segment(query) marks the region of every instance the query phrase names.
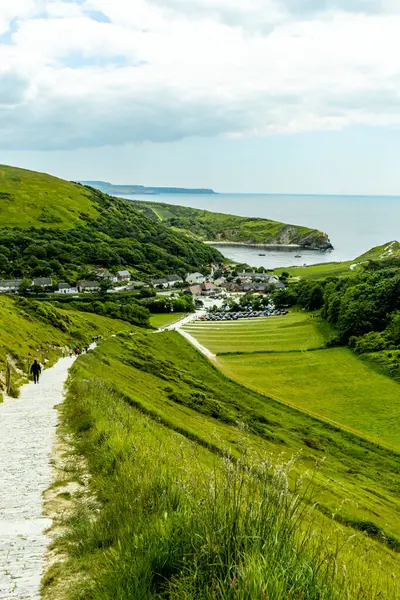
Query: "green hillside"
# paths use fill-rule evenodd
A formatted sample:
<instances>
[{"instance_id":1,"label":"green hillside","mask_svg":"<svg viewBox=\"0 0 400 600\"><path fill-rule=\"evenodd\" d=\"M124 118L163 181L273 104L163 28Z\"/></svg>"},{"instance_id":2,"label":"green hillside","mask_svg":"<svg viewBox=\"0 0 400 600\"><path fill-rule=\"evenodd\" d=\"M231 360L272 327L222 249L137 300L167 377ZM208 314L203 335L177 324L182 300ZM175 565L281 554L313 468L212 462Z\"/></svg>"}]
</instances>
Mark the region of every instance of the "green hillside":
<instances>
[{"instance_id":1,"label":"green hillside","mask_svg":"<svg viewBox=\"0 0 400 600\"><path fill-rule=\"evenodd\" d=\"M77 451L84 457L90 473L90 489L84 492L79 488L69 517L56 544L63 562L52 567L45 579L45 600L57 597L58 590L69 590L62 598L104 600L116 598L193 599L304 598L316 600L396 599L398 592L399 563L395 552L399 547L398 454L293 409L229 380L176 332L156 334L140 332L134 336L121 335L106 342L74 365L63 420L66 433L74 433ZM78 471L63 474L75 481L87 478L87 474ZM58 488L61 498L65 482L62 478ZM81 498L96 498L91 504Z\"/></svg>"},{"instance_id":2,"label":"green hillside","mask_svg":"<svg viewBox=\"0 0 400 600\"><path fill-rule=\"evenodd\" d=\"M212 261L223 260L219 252L170 228L138 211L131 202L108 196L97 190L61 180L47 175L10 167L0 167L0 278L46 277L51 275L62 281L74 281L92 276L95 267L104 267L115 271L126 267L139 276L173 273L184 274L189 270L197 270Z\"/></svg>"},{"instance_id":3,"label":"green hillside","mask_svg":"<svg viewBox=\"0 0 400 600\"><path fill-rule=\"evenodd\" d=\"M94 336L107 336L121 331L130 332L136 328L125 322L90 314L64 310L56 308L48 302L39 302L22 298L18 299L0 295L0 402L5 388L5 365L7 360L10 364L13 393L17 393L18 387L26 381L29 366L34 358L38 358L41 363L50 366L61 356L63 347L85 346L90 344Z\"/></svg>"},{"instance_id":4,"label":"green hillside","mask_svg":"<svg viewBox=\"0 0 400 600\"><path fill-rule=\"evenodd\" d=\"M45 174L8 166L0 165L0 223L2 227L13 227L24 228L35 227L67 229L83 224L89 219L97 219L98 211L89 190L79 185L70 183L61 179Z\"/></svg>"},{"instance_id":5,"label":"green hillside","mask_svg":"<svg viewBox=\"0 0 400 600\"><path fill-rule=\"evenodd\" d=\"M325 249L332 248L327 234L309 228L296 225L291 225L267 219L243 217L218 213L186 207L153 202L134 200L134 205L139 208L149 217L159 222L165 223L170 227L179 231L183 231L188 235L193 236L202 241L225 242L231 242L249 244L262 244L283 245L294 244L306 248Z\"/></svg>"}]
</instances>

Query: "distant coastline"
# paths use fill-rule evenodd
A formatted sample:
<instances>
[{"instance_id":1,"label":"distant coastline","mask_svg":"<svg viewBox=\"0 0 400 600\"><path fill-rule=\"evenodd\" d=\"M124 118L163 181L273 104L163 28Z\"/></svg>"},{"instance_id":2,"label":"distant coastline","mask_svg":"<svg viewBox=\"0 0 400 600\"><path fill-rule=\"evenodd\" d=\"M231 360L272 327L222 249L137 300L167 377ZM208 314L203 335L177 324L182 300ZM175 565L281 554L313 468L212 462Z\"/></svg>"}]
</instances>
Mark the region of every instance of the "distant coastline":
<instances>
[{"instance_id":1,"label":"distant coastline","mask_svg":"<svg viewBox=\"0 0 400 600\"><path fill-rule=\"evenodd\" d=\"M104 193L115 196L131 195L135 194L146 195L177 194L213 195L218 194L214 190L205 188L190 188L168 187L151 187L133 184L131 185L119 185L101 181L79 181L80 184L89 186L99 190Z\"/></svg>"}]
</instances>

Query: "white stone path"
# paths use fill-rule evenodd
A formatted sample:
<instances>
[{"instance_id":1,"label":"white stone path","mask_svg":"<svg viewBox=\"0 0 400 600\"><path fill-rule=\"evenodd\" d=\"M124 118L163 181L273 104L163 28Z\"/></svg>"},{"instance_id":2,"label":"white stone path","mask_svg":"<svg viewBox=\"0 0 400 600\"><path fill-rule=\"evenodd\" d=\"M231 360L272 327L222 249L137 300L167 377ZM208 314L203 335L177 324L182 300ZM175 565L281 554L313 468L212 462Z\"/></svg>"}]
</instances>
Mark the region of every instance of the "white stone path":
<instances>
[{"instance_id":1,"label":"white stone path","mask_svg":"<svg viewBox=\"0 0 400 600\"><path fill-rule=\"evenodd\" d=\"M0 405L0 600L36 600L40 598L40 583L43 572L45 551L49 541L43 531L51 525L51 521L43 516L42 493L52 484L52 467L50 463L57 422L57 412L54 406L62 402L64 384L74 358L62 358L53 368L43 371L39 385L29 383L22 387L20 399L11 399Z\"/></svg>"}]
</instances>

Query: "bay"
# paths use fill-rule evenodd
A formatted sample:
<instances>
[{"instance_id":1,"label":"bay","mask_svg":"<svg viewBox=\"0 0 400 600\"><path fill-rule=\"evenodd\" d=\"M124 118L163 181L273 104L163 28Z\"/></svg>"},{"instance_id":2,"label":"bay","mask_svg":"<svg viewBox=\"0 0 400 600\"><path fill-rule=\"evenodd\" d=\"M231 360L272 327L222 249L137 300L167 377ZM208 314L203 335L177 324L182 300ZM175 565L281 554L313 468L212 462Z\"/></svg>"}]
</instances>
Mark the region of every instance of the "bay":
<instances>
[{"instance_id":1,"label":"bay","mask_svg":"<svg viewBox=\"0 0 400 600\"><path fill-rule=\"evenodd\" d=\"M387 242L400 239L400 197L303 195L241 194L230 194L222 193L213 195L177 194L123 196L124 198L152 201L203 209L228 214L271 219L318 229L327 233L334 247L333 251L326 252L292 249L264 249L246 246L215 245L226 257L239 262L244 262L253 266L264 266L269 268L336 261L351 260L375 246L381 245ZM265 252L265 256L258 255Z\"/></svg>"}]
</instances>

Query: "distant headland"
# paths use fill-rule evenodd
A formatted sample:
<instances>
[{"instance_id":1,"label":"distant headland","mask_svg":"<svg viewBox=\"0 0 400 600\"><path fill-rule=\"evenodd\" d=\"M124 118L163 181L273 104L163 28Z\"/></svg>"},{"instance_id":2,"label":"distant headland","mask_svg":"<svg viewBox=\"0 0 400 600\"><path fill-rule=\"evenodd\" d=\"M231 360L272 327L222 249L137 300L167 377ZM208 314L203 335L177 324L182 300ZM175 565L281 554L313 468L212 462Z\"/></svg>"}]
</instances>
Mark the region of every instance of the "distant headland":
<instances>
[{"instance_id":1,"label":"distant headland","mask_svg":"<svg viewBox=\"0 0 400 600\"><path fill-rule=\"evenodd\" d=\"M215 190L204 188L189 188L167 187L149 187L141 185L115 185L108 182L98 181L80 181L79 183L92 187L110 195L116 196L138 194L154 195L161 194L216 194Z\"/></svg>"}]
</instances>

